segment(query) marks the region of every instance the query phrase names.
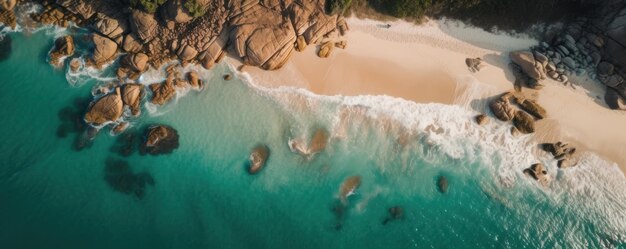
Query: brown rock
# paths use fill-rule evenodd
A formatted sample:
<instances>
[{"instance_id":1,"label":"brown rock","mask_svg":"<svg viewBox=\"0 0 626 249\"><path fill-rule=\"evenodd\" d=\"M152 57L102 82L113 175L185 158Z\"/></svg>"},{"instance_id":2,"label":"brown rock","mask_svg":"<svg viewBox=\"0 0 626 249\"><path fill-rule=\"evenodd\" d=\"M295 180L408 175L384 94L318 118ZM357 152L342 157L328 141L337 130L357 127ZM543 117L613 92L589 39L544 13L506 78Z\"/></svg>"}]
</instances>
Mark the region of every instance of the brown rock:
<instances>
[{"instance_id":1,"label":"brown rock","mask_svg":"<svg viewBox=\"0 0 626 249\"><path fill-rule=\"evenodd\" d=\"M113 18L109 16L105 15L101 13L96 14L95 22L93 26L94 30L103 35L109 38L114 38L118 37L127 32L128 29L127 24L127 19L126 15L119 14L120 18Z\"/></svg>"},{"instance_id":2,"label":"brown rock","mask_svg":"<svg viewBox=\"0 0 626 249\"><path fill-rule=\"evenodd\" d=\"M325 149L329 140L329 134L327 130L322 128L318 129L317 129L312 138L311 141L309 148L310 149L310 153L313 154L317 153Z\"/></svg>"},{"instance_id":3,"label":"brown rock","mask_svg":"<svg viewBox=\"0 0 626 249\"><path fill-rule=\"evenodd\" d=\"M75 49L74 42L72 36L67 35L59 38L55 41L55 45L53 49L50 53L50 64L54 65L58 65L62 57L70 56L74 54Z\"/></svg>"},{"instance_id":4,"label":"brown rock","mask_svg":"<svg viewBox=\"0 0 626 249\"><path fill-rule=\"evenodd\" d=\"M513 119L513 125L523 134L527 134L532 133L535 131L534 120L530 115L523 111L519 110L515 112L515 115Z\"/></svg>"},{"instance_id":5,"label":"brown rock","mask_svg":"<svg viewBox=\"0 0 626 249\"><path fill-rule=\"evenodd\" d=\"M133 33L140 39L145 42L152 40L156 35L157 27L158 29L158 24L155 18L154 14L150 14L136 9L132 11L130 22L130 26Z\"/></svg>"},{"instance_id":6,"label":"brown rock","mask_svg":"<svg viewBox=\"0 0 626 249\"><path fill-rule=\"evenodd\" d=\"M117 44L109 38L101 36L97 34L92 34L92 40L95 46L95 48L92 57L93 63L98 67L114 59L117 52Z\"/></svg>"},{"instance_id":7,"label":"brown rock","mask_svg":"<svg viewBox=\"0 0 626 249\"><path fill-rule=\"evenodd\" d=\"M489 123L489 119L488 119L487 115L483 114L480 114L475 117L475 119L476 123L480 125L484 125L488 123Z\"/></svg>"},{"instance_id":8,"label":"brown rock","mask_svg":"<svg viewBox=\"0 0 626 249\"><path fill-rule=\"evenodd\" d=\"M140 149L140 154L146 154L146 153L154 155L171 153L175 149L179 147L179 138L178 134L176 130L169 126L161 125L155 125L157 126L152 126L147 129L145 137L145 140Z\"/></svg>"},{"instance_id":9,"label":"brown rock","mask_svg":"<svg viewBox=\"0 0 626 249\"><path fill-rule=\"evenodd\" d=\"M180 60L183 61L189 61L195 58L198 54L197 50L190 46L184 46L180 48L179 47L178 53L177 53Z\"/></svg>"},{"instance_id":10,"label":"brown rock","mask_svg":"<svg viewBox=\"0 0 626 249\"><path fill-rule=\"evenodd\" d=\"M497 118L502 121L508 121L512 120L515 114L515 110L513 108L510 104L509 100L510 96L513 96L509 93L506 93L497 99L491 102L489 106L491 111L496 117Z\"/></svg>"},{"instance_id":11,"label":"brown rock","mask_svg":"<svg viewBox=\"0 0 626 249\"><path fill-rule=\"evenodd\" d=\"M361 184L361 177L357 175L353 176L351 176L345 179L342 184L340 188L339 195L339 197L342 202L342 203L347 204L347 199L350 194L351 196Z\"/></svg>"},{"instance_id":12,"label":"brown rock","mask_svg":"<svg viewBox=\"0 0 626 249\"><path fill-rule=\"evenodd\" d=\"M113 135L117 135L122 133L123 132L129 127L129 123L127 122L121 122L117 124L112 128L112 131Z\"/></svg>"},{"instance_id":13,"label":"brown rock","mask_svg":"<svg viewBox=\"0 0 626 249\"><path fill-rule=\"evenodd\" d=\"M525 111L532 115L538 119L543 119L547 117L547 111L536 102L533 100L527 99L520 97L513 97L514 101Z\"/></svg>"},{"instance_id":14,"label":"brown rock","mask_svg":"<svg viewBox=\"0 0 626 249\"><path fill-rule=\"evenodd\" d=\"M73 58L70 62L70 64L69 64L71 72L77 72L80 68L81 64L82 64L79 58Z\"/></svg>"},{"instance_id":15,"label":"brown rock","mask_svg":"<svg viewBox=\"0 0 626 249\"><path fill-rule=\"evenodd\" d=\"M550 179L547 172L542 164L538 163L535 164L533 164L530 168L524 169L523 173L529 176L538 181L541 185L546 186L548 185Z\"/></svg>"},{"instance_id":16,"label":"brown rock","mask_svg":"<svg viewBox=\"0 0 626 249\"><path fill-rule=\"evenodd\" d=\"M227 74L223 76L223 79L227 81L230 81L232 79L232 75L231 74Z\"/></svg>"},{"instance_id":17,"label":"brown rock","mask_svg":"<svg viewBox=\"0 0 626 249\"><path fill-rule=\"evenodd\" d=\"M146 54L142 53L138 53L136 54L126 54L120 62L120 66L118 69L118 77L123 78L126 76L131 79L137 79L141 73L145 72L148 68L148 64L149 58Z\"/></svg>"},{"instance_id":18,"label":"brown rock","mask_svg":"<svg viewBox=\"0 0 626 249\"><path fill-rule=\"evenodd\" d=\"M132 53L136 53L140 52L143 46L135 37L134 34L128 34L124 36L124 37L122 45L122 49L127 52Z\"/></svg>"},{"instance_id":19,"label":"brown rock","mask_svg":"<svg viewBox=\"0 0 626 249\"><path fill-rule=\"evenodd\" d=\"M187 75L188 80L190 84L193 88L200 89L203 87L203 82L199 77L196 71L190 71Z\"/></svg>"},{"instance_id":20,"label":"brown rock","mask_svg":"<svg viewBox=\"0 0 626 249\"><path fill-rule=\"evenodd\" d=\"M151 101L151 102L155 104L162 105L170 101L172 97L174 97L176 93L176 89L174 87L173 82L174 84L174 79L169 79L165 81L167 82L159 83L155 83L148 86L153 93Z\"/></svg>"},{"instance_id":21,"label":"brown rock","mask_svg":"<svg viewBox=\"0 0 626 249\"><path fill-rule=\"evenodd\" d=\"M518 51L516 52L512 52L508 55L514 63L520 66L524 73L528 75L529 77L539 81L545 79L545 71L541 65L541 63L535 61L534 57L532 52L528 51Z\"/></svg>"},{"instance_id":22,"label":"brown rock","mask_svg":"<svg viewBox=\"0 0 626 249\"><path fill-rule=\"evenodd\" d=\"M295 49L300 52L305 50L307 46L307 44L305 38L301 35L296 38L296 45Z\"/></svg>"},{"instance_id":23,"label":"brown rock","mask_svg":"<svg viewBox=\"0 0 626 249\"><path fill-rule=\"evenodd\" d=\"M322 58L326 58L330 56L331 53L333 48L333 44L331 42L327 42L323 44L322 44L318 52L318 56Z\"/></svg>"},{"instance_id":24,"label":"brown rock","mask_svg":"<svg viewBox=\"0 0 626 249\"><path fill-rule=\"evenodd\" d=\"M16 4L16 0L0 0L0 9L3 10L8 11L12 11Z\"/></svg>"},{"instance_id":25,"label":"brown rock","mask_svg":"<svg viewBox=\"0 0 626 249\"><path fill-rule=\"evenodd\" d=\"M144 95L144 86L140 84L127 83L122 86L122 99L123 103L129 107L133 116L137 116L140 115L140 107L141 101Z\"/></svg>"},{"instance_id":26,"label":"brown rock","mask_svg":"<svg viewBox=\"0 0 626 249\"><path fill-rule=\"evenodd\" d=\"M0 9L0 23L4 23L3 24L12 28L16 28L17 24L16 19L17 21L14 11L12 11Z\"/></svg>"},{"instance_id":27,"label":"brown rock","mask_svg":"<svg viewBox=\"0 0 626 249\"><path fill-rule=\"evenodd\" d=\"M265 145L260 145L256 147L255 147L252 152L249 159L250 161L250 165L248 170L249 174L254 174L258 173L261 169L263 169L270 155L270 151L268 147Z\"/></svg>"},{"instance_id":28,"label":"brown rock","mask_svg":"<svg viewBox=\"0 0 626 249\"><path fill-rule=\"evenodd\" d=\"M336 45L334 46L341 49L345 49L347 45L347 41L343 40L339 42L337 42L333 45Z\"/></svg>"},{"instance_id":29,"label":"brown rock","mask_svg":"<svg viewBox=\"0 0 626 249\"><path fill-rule=\"evenodd\" d=\"M91 103L88 111L85 115L85 122L95 125L100 125L107 122L115 121L121 117L123 113L123 103L120 92L120 88L116 87L114 92L108 94L98 99Z\"/></svg>"}]
</instances>

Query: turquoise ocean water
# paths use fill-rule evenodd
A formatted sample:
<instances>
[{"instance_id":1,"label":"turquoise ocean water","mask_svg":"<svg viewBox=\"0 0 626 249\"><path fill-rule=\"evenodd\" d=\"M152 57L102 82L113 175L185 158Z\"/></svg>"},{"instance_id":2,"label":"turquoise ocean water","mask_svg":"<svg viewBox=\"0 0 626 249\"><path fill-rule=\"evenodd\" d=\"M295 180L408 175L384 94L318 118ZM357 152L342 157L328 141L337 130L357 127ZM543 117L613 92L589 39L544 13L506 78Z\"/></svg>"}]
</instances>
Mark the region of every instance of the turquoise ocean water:
<instances>
[{"instance_id":1,"label":"turquoise ocean water","mask_svg":"<svg viewBox=\"0 0 626 249\"><path fill-rule=\"evenodd\" d=\"M510 138L507 126L493 123L484 128L470 122L475 111L458 106L416 104L388 97L324 97L291 88L265 89L253 85L249 76L240 74L232 81L221 81L222 74L233 70L225 63L201 74L208 84L203 91L182 93L175 102L158 108L145 104L141 118L132 120L132 132L146 125L157 123L174 126L180 136L180 147L170 155L142 156L137 153L125 157L116 152L121 138L102 130L89 148L77 151L72 146L78 133L70 131L72 113L79 112L94 87L107 81L107 72L83 71L81 76L71 75L64 69L55 69L45 62L55 37L67 31L48 28L32 33L6 33L12 40L12 50L6 59L0 62L0 232L0 248L384 248L626 248L626 180L617 167L589 154L577 168L566 171L557 170L554 161L532 157L527 138ZM307 140L317 127L329 130L331 138L328 148L310 161L292 152L288 145L290 140ZM362 185L349 200L343 216L339 218L333 211L342 181L352 175L361 175ZM245 167L251 149L260 143L267 144L272 153L265 169L259 175L249 176ZM550 187L542 188L524 176L520 171L537 160L546 163L554 181ZM144 194L138 195L117 192L106 178L111 172L136 182ZM403 206L405 219L382 224L391 206ZM450 183L446 194L437 191L437 179L444 175ZM155 70L141 79L143 83L157 80L162 75ZM334 229L339 221L343 229Z\"/></svg>"}]
</instances>

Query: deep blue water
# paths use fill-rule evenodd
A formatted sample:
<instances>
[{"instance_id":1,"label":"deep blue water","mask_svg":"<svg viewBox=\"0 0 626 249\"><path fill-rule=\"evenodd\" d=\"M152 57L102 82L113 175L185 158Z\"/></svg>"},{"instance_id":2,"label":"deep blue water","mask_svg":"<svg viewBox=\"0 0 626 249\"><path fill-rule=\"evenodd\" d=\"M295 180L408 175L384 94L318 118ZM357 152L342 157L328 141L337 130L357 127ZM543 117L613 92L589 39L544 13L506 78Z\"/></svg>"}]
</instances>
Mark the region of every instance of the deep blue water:
<instances>
[{"instance_id":1,"label":"deep blue water","mask_svg":"<svg viewBox=\"0 0 626 249\"><path fill-rule=\"evenodd\" d=\"M133 155L125 157L115 152L121 136L112 136L104 128L89 148L76 151L73 144L80 132L72 132L74 116L81 114L94 86L105 82L82 78L78 84L68 84L65 68L55 69L45 62L55 33L44 31L32 34L10 33L12 48L7 59L0 61L0 228L0 248L392 248L626 248L626 179L615 166L603 166L603 162L592 156L575 169L567 172L548 166L555 179L551 187L543 188L524 177L521 171L534 158L514 157L508 145L495 145L482 137L492 133L501 143L525 146L524 140L508 137L508 127L478 127L471 123L472 112L457 106L421 105L384 97L319 97L305 92L286 89L273 90L255 87L240 78L222 82L221 75L231 69L224 63L203 74L208 85L202 92L191 91L174 102L153 111L148 104L128 132L140 132L143 125L168 124L178 130L181 145L173 154L154 156ZM287 144L290 139L308 139L317 128L329 130L331 139L327 149L309 161L293 152ZM118 192L105 178L112 171L117 175L148 176L154 184L143 182L141 195ZM345 178L360 175L363 183L350 198L343 217L339 218L333 212L339 187ZM251 148L261 143L270 146L271 154L267 167L258 175L249 175L245 168ZM401 206L405 211L404 219L381 224L391 206ZM444 175L449 181L448 193L442 194L437 190L437 178ZM406 146L401 146L396 139L408 133ZM339 231L334 228L339 221L343 225Z\"/></svg>"}]
</instances>

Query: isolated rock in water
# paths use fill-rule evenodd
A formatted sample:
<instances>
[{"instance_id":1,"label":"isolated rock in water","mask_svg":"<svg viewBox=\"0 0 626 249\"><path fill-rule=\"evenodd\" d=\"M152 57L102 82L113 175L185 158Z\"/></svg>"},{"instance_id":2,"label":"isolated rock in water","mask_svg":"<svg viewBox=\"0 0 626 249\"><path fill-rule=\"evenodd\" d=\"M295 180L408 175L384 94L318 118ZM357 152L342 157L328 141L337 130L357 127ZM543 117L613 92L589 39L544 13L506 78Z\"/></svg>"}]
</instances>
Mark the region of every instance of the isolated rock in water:
<instances>
[{"instance_id":1,"label":"isolated rock in water","mask_svg":"<svg viewBox=\"0 0 626 249\"><path fill-rule=\"evenodd\" d=\"M318 56L322 58L326 58L330 56L331 53L333 48L333 44L330 42L326 42L320 46L320 48L318 52Z\"/></svg>"},{"instance_id":2,"label":"isolated rock in water","mask_svg":"<svg viewBox=\"0 0 626 249\"><path fill-rule=\"evenodd\" d=\"M92 34L92 40L95 46L95 48L92 57L93 62L97 68L108 62L114 59L117 52L117 44L112 40L106 37L101 36L97 34Z\"/></svg>"},{"instance_id":3,"label":"isolated rock in water","mask_svg":"<svg viewBox=\"0 0 626 249\"><path fill-rule=\"evenodd\" d=\"M387 217L383 220L382 224L385 225L390 221L395 220L404 219L404 211L402 207L398 206L395 206L388 209L388 217Z\"/></svg>"},{"instance_id":4,"label":"isolated rock in water","mask_svg":"<svg viewBox=\"0 0 626 249\"><path fill-rule=\"evenodd\" d=\"M524 170L523 173L529 176L538 181L541 185L546 186L549 182L550 179L547 172L542 164L538 163L534 164L530 167Z\"/></svg>"},{"instance_id":5,"label":"isolated rock in water","mask_svg":"<svg viewBox=\"0 0 626 249\"><path fill-rule=\"evenodd\" d=\"M261 145L254 148L250 156L250 166L248 170L249 174L254 174L258 173L261 169L263 169L270 155L270 151L268 147L265 145Z\"/></svg>"},{"instance_id":6,"label":"isolated rock in water","mask_svg":"<svg viewBox=\"0 0 626 249\"><path fill-rule=\"evenodd\" d=\"M525 111L534 116L538 119L543 119L547 117L547 111L536 102L533 100L527 99L520 97L513 97L514 101Z\"/></svg>"},{"instance_id":7,"label":"isolated rock in water","mask_svg":"<svg viewBox=\"0 0 626 249\"><path fill-rule=\"evenodd\" d=\"M438 190L440 193L446 193L448 189L448 181L446 177L444 176L439 176L437 180L437 184Z\"/></svg>"},{"instance_id":8,"label":"isolated rock in water","mask_svg":"<svg viewBox=\"0 0 626 249\"><path fill-rule=\"evenodd\" d=\"M615 110L620 109L619 100L620 97L617 91L611 88L608 88L607 86L606 92L604 97L605 101L605 102L609 108Z\"/></svg>"},{"instance_id":9,"label":"isolated rock in water","mask_svg":"<svg viewBox=\"0 0 626 249\"><path fill-rule=\"evenodd\" d=\"M475 119L476 123L480 125L484 125L488 123L489 121L488 117L484 114L480 114L475 117Z\"/></svg>"},{"instance_id":10,"label":"isolated rock in water","mask_svg":"<svg viewBox=\"0 0 626 249\"><path fill-rule=\"evenodd\" d=\"M526 134L533 133L535 130L534 123L534 119L530 115L523 111L519 110L514 113L516 114L515 115L513 120L513 124L522 134Z\"/></svg>"},{"instance_id":11,"label":"isolated rock in water","mask_svg":"<svg viewBox=\"0 0 626 249\"><path fill-rule=\"evenodd\" d=\"M512 120L515 114L515 111L511 105L509 100L510 96L513 96L509 93L506 93L497 99L491 102L489 106L491 111L496 117L497 118L502 121L508 121Z\"/></svg>"},{"instance_id":12,"label":"isolated rock in water","mask_svg":"<svg viewBox=\"0 0 626 249\"><path fill-rule=\"evenodd\" d=\"M122 45L122 49L127 52L132 53L139 53L142 49L143 45L138 41L138 37L137 39L134 34L128 34L124 36L124 37Z\"/></svg>"},{"instance_id":13,"label":"isolated rock in water","mask_svg":"<svg viewBox=\"0 0 626 249\"><path fill-rule=\"evenodd\" d=\"M199 77L196 71L190 71L187 75L188 80L190 84L193 88L198 89L202 88L204 84L203 82Z\"/></svg>"},{"instance_id":14,"label":"isolated rock in water","mask_svg":"<svg viewBox=\"0 0 626 249\"><path fill-rule=\"evenodd\" d=\"M339 195L340 200L345 206L347 203L347 197L353 194L356 190L361 184L361 177L357 175L353 176L351 176L344 180L340 188Z\"/></svg>"},{"instance_id":15,"label":"isolated rock in water","mask_svg":"<svg viewBox=\"0 0 626 249\"><path fill-rule=\"evenodd\" d=\"M509 55L511 59L515 64L519 65L525 74L534 79L539 80L545 79L545 75L544 70L542 66L537 67L536 64L537 64L532 53L529 51L519 51L515 52L511 52ZM537 65L541 65L540 63Z\"/></svg>"},{"instance_id":16,"label":"isolated rock in water","mask_svg":"<svg viewBox=\"0 0 626 249\"><path fill-rule=\"evenodd\" d=\"M129 126L130 124L127 122L120 122L119 124L115 125L112 129L112 133L115 135L120 134L126 130Z\"/></svg>"},{"instance_id":17,"label":"isolated rock in water","mask_svg":"<svg viewBox=\"0 0 626 249\"><path fill-rule=\"evenodd\" d=\"M311 141L309 148L310 153L313 154L317 153L325 149L327 145L329 139L329 135L328 131L325 130L327 129L319 128L321 129L317 129L312 138Z\"/></svg>"},{"instance_id":18,"label":"isolated rock in water","mask_svg":"<svg viewBox=\"0 0 626 249\"><path fill-rule=\"evenodd\" d=\"M118 192L129 195L133 195L140 199L142 199L145 195L145 190L147 186L154 186L155 182L152 176L146 172L135 174L130 167L127 161L109 157L111 158L106 158L104 174L104 179L112 189Z\"/></svg>"},{"instance_id":19,"label":"isolated rock in water","mask_svg":"<svg viewBox=\"0 0 626 249\"><path fill-rule=\"evenodd\" d=\"M17 2L15 1L17 0L0 0L0 10L11 11L15 6Z\"/></svg>"},{"instance_id":20,"label":"isolated rock in water","mask_svg":"<svg viewBox=\"0 0 626 249\"><path fill-rule=\"evenodd\" d=\"M154 155L171 153L174 149L178 148L179 144L179 137L177 131L173 128L169 126L161 125L150 126L146 131L145 140L141 147L141 153L144 154L146 153Z\"/></svg>"},{"instance_id":21,"label":"isolated rock in water","mask_svg":"<svg viewBox=\"0 0 626 249\"><path fill-rule=\"evenodd\" d=\"M1 37L0 35L0 61L7 60L10 55L12 48L12 40L10 36L6 35L2 35Z\"/></svg>"},{"instance_id":22,"label":"isolated rock in water","mask_svg":"<svg viewBox=\"0 0 626 249\"><path fill-rule=\"evenodd\" d=\"M140 113L140 107L141 101L144 95L144 86L140 84L131 83L127 83L122 86L122 97L123 103L129 107L133 116L138 116Z\"/></svg>"},{"instance_id":23,"label":"isolated rock in water","mask_svg":"<svg viewBox=\"0 0 626 249\"><path fill-rule=\"evenodd\" d=\"M85 115L85 122L95 125L100 125L106 122L114 121L118 119L122 116L123 112L123 103L120 92L120 88L116 87L114 92L108 94L98 99L91 103L88 111Z\"/></svg>"},{"instance_id":24,"label":"isolated rock in water","mask_svg":"<svg viewBox=\"0 0 626 249\"><path fill-rule=\"evenodd\" d=\"M55 42L55 46L54 47L50 53L50 64L54 65L58 65L62 57L70 56L74 54L75 49L74 42L72 36L67 35L57 39Z\"/></svg>"}]
</instances>

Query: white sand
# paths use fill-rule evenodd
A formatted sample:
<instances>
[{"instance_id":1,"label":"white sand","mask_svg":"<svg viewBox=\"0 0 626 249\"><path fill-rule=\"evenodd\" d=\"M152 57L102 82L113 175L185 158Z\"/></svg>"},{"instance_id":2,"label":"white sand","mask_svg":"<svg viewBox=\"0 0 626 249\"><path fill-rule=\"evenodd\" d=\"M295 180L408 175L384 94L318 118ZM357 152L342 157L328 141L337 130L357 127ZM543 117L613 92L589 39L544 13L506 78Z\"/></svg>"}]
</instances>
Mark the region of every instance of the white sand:
<instances>
[{"instance_id":1,"label":"white sand","mask_svg":"<svg viewBox=\"0 0 626 249\"><path fill-rule=\"evenodd\" d=\"M494 34L475 28L469 28L456 21L432 21L419 26L401 21L392 22L389 29L382 27L387 23L349 18L350 31L344 39L348 44L345 50L335 48L330 58L322 59L316 56L316 47L310 46L303 52L294 54L289 62L277 72L267 72L254 68L244 69L266 86L293 86L306 88L318 94L333 95L390 95L421 103L435 102L470 106L473 100L491 96L513 89L513 76L508 67L508 52L525 49L537 43L536 40L520 35ZM546 87L539 92L538 102L546 108L549 118L539 122L539 126L551 134L551 139L558 138L581 145L611 161L618 163L622 170L626 170L626 113L607 109L602 103L602 99L596 100L595 96L604 94L600 84L574 78L572 83L584 86L575 89L550 80L545 81ZM484 67L477 73L470 73L465 64L467 57L482 57Z\"/></svg>"}]
</instances>

